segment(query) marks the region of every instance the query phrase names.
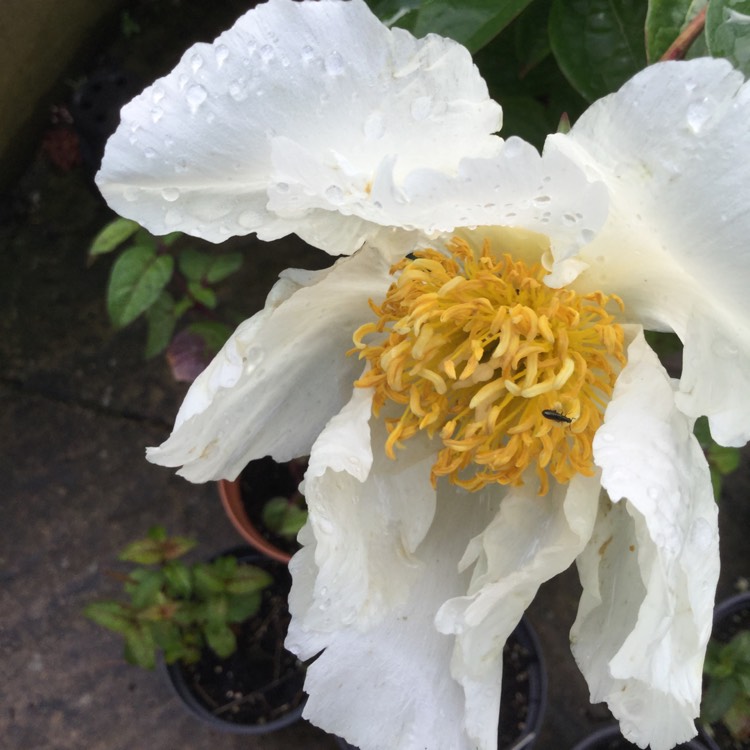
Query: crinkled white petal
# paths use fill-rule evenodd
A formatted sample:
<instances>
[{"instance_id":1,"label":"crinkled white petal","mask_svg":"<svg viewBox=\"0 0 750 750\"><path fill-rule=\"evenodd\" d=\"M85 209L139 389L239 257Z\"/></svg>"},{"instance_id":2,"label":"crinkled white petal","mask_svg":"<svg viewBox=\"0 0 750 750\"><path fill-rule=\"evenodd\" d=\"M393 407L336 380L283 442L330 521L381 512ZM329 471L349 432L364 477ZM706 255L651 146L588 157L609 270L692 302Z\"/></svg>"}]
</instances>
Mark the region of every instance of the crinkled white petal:
<instances>
[{"instance_id":1,"label":"crinkled white petal","mask_svg":"<svg viewBox=\"0 0 750 750\"><path fill-rule=\"evenodd\" d=\"M286 645L305 659L325 649L308 669L305 687L309 697L304 717L365 750L473 750L477 747L464 730L465 693L449 673L454 637L437 633L433 618L446 599L467 593L471 573L458 569L468 541L485 527L498 507L441 482L437 498L428 478L434 457L427 440L415 437L394 463L383 454L386 431L381 419L372 421L372 451L367 451L369 391L355 392L351 402L328 425L313 448L304 487L311 517L299 537L305 546L289 564L294 580L290 601L292 620ZM485 721L496 730L498 706ZM363 482L359 480L369 460L373 465Z\"/></svg>"},{"instance_id":2,"label":"crinkled white petal","mask_svg":"<svg viewBox=\"0 0 750 750\"><path fill-rule=\"evenodd\" d=\"M350 397L352 384L361 371L361 362L345 353L352 348L352 333L371 316L368 298L381 299L391 281L388 254L370 245L354 256L338 261L331 269L315 274L287 273L271 293L265 309L241 325L192 385L181 408L174 431L165 444L147 451L148 460L166 466L183 466L178 473L195 482L235 477L248 461L268 454L281 461L306 454L327 421Z\"/></svg>"},{"instance_id":3,"label":"crinkled white petal","mask_svg":"<svg viewBox=\"0 0 750 750\"><path fill-rule=\"evenodd\" d=\"M581 117L569 134L550 136L544 151L561 151L583 166L591 178L604 181L610 192L610 219L600 235L578 257L590 267L577 280L582 290L614 291L624 299L627 315L650 328L675 331L687 346L679 406L693 416L708 414L715 439L727 444L742 445L750 438L750 371L746 362L750 348L750 295L746 292L750 275L750 212L746 211L750 198L750 84L724 60L704 59L654 65L639 73L618 92L597 102Z\"/></svg>"},{"instance_id":4,"label":"crinkled white petal","mask_svg":"<svg viewBox=\"0 0 750 750\"><path fill-rule=\"evenodd\" d=\"M370 215L372 220L420 230L429 234L450 232L459 227L501 226L518 227L547 235L555 251L562 256L571 256L592 240L607 219L608 196L604 186L588 179L581 169L565 155L553 152L541 156L532 146L517 138L510 138L504 144L499 154L491 159L463 159L456 175L438 173L435 169L415 170L399 185L393 183L387 170L375 180L371 191L376 211ZM555 280L557 286L565 282L564 278Z\"/></svg>"},{"instance_id":5,"label":"crinkled white petal","mask_svg":"<svg viewBox=\"0 0 750 750\"><path fill-rule=\"evenodd\" d=\"M265 239L293 232L313 236L320 209L336 213L341 233L336 242L337 253L356 232L346 228L348 218L361 228L363 208L371 204L370 183L385 166L396 183L416 167L428 165L441 171L454 172L461 157L495 154L502 141L493 135L501 126L501 108L491 100L467 50L453 41L432 35L418 40L401 29L387 30L361 0L306 2L271 0L248 12L212 44L198 44L189 49L175 69L123 108L121 125L109 142L97 183L113 209L159 234L179 230L214 241L255 232Z\"/></svg>"},{"instance_id":6,"label":"crinkled white petal","mask_svg":"<svg viewBox=\"0 0 750 750\"><path fill-rule=\"evenodd\" d=\"M436 624L440 632L456 634L456 644L451 667L453 676L464 686L466 697L466 717L467 731L480 747L494 748L498 728L487 721L489 717L496 717L499 711L503 647L542 583L568 568L585 546L592 532L600 490L599 478L578 475L567 485L554 484L546 495L538 496L538 480L532 475L523 487L508 490L494 519L470 544L461 563L462 570L474 565L471 583L466 594L447 601L437 613ZM483 502L486 490L460 499L464 502ZM490 488L491 495L502 488Z\"/></svg>"},{"instance_id":7,"label":"crinkled white petal","mask_svg":"<svg viewBox=\"0 0 750 750\"><path fill-rule=\"evenodd\" d=\"M674 407L673 384L640 332L628 347L628 362L619 377L603 423L594 440L594 459L602 470L602 483L612 501L603 500L592 539L578 561L583 590L579 612L571 634L573 652L590 688L593 701L606 700L628 739L642 747L667 750L695 735L693 722L699 710L703 658L711 627L713 601L719 568L717 514L706 460L691 430L693 423Z\"/></svg>"}]
</instances>

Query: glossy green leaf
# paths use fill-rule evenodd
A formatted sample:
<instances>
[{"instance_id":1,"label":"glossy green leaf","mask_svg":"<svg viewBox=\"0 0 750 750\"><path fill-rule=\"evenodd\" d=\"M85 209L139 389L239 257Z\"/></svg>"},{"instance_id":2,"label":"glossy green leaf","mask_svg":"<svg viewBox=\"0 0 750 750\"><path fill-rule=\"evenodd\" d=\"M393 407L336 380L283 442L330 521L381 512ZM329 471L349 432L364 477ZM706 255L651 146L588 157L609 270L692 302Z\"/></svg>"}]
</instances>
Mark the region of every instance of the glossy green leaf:
<instances>
[{"instance_id":1,"label":"glossy green leaf","mask_svg":"<svg viewBox=\"0 0 750 750\"><path fill-rule=\"evenodd\" d=\"M168 292L163 291L154 304L146 311L147 331L147 338L144 355L149 359L163 352L167 347L172 337L177 319L175 301Z\"/></svg>"},{"instance_id":2,"label":"glossy green leaf","mask_svg":"<svg viewBox=\"0 0 750 750\"><path fill-rule=\"evenodd\" d=\"M685 27L706 4L706 0L649 0L645 26L647 54L649 62L658 61L676 39Z\"/></svg>"},{"instance_id":3,"label":"glossy green leaf","mask_svg":"<svg viewBox=\"0 0 750 750\"><path fill-rule=\"evenodd\" d=\"M191 297L198 303L209 309L214 309L218 302L216 294L213 289L204 286L199 282L190 282L188 285L188 291Z\"/></svg>"},{"instance_id":4,"label":"glossy green leaf","mask_svg":"<svg viewBox=\"0 0 750 750\"><path fill-rule=\"evenodd\" d=\"M240 565L231 580L227 581L226 590L232 594L247 594L263 590L271 584L273 580L272 576L266 571L258 567L250 565Z\"/></svg>"},{"instance_id":5,"label":"glossy green leaf","mask_svg":"<svg viewBox=\"0 0 750 750\"><path fill-rule=\"evenodd\" d=\"M643 0L553 0L549 25L551 47L560 67L573 86L590 102L616 90L626 81L646 65L644 30L647 6Z\"/></svg>"},{"instance_id":6,"label":"glossy green leaf","mask_svg":"<svg viewBox=\"0 0 750 750\"><path fill-rule=\"evenodd\" d=\"M242 266L243 256L239 253L229 253L215 254L205 253L192 248L187 248L179 254L179 269L190 281L197 282L217 283L238 270Z\"/></svg>"},{"instance_id":7,"label":"glossy green leaf","mask_svg":"<svg viewBox=\"0 0 750 750\"><path fill-rule=\"evenodd\" d=\"M170 561L164 565L163 572L169 594L174 597L187 598L191 596L193 585L192 576L188 567L180 562L174 561Z\"/></svg>"},{"instance_id":8,"label":"glossy green leaf","mask_svg":"<svg viewBox=\"0 0 750 750\"><path fill-rule=\"evenodd\" d=\"M512 25L515 54L516 59L521 63L521 72L522 78L551 53L548 29L548 21L552 0L534 0Z\"/></svg>"},{"instance_id":9,"label":"glossy green leaf","mask_svg":"<svg viewBox=\"0 0 750 750\"><path fill-rule=\"evenodd\" d=\"M237 623L242 622L258 612L262 601L262 595L258 592L240 595L233 595L228 598L227 621L233 623Z\"/></svg>"},{"instance_id":10,"label":"glossy green leaf","mask_svg":"<svg viewBox=\"0 0 750 750\"><path fill-rule=\"evenodd\" d=\"M129 324L154 304L171 278L174 264L172 257L168 255L157 255L151 247L135 246L124 251L112 267L107 294L107 306L110 318L115 326L120 328Z\"/></svg>"},{"instance_id":11,"label":"glossy green leaf","mask_svg":"<svg viewBox=\"0 0 750 750\"><path fill-rule=\"evenodd\" d=\"M377 16L388 25L395 25L410 30L416 37L422 37L431 32L454 39L468 48L471 52L475 52L488 43L510 23L532 0L463 0L459 3L454 0L430 0L398 2L387 0L380 2L374 0L370 4Z\"/></svg>"},{"instance_id":12,"label":"glossy green leaf","mask_svg":"<svg viewBox=\"0 0 750 750\"><path fill-rule=\"evenodd\" d=\"M750 0L712 0L708 8L705 32L709 50L712 56L726 58L747 76L750 76Z\"/></svg>"},{"instance_id":13,"label":"glossy green leaf","mask_svg":"<svg viewBox=\"0 0 750 750\"><path fill-rule=\"evenodd\" d=\"M125 652L124 650L125 657L128 662L147 669L154 669L156 661L156 653L157 647L152 632L148 626L145 626L131 631L126 635Z\"/></svg>"},{"instance_id":14,"label":"glossy green leaf","mask_svg":"<svg viewBox=\"0 0 750 750\"><path fill-rule=\"evenodd\" d=\"M89 256L95 256L109 253L133 235L140 229L140 225L134 221L122 218L118 218L105 226L94 238L89 249Z\"/></svg>"}]
</instances>

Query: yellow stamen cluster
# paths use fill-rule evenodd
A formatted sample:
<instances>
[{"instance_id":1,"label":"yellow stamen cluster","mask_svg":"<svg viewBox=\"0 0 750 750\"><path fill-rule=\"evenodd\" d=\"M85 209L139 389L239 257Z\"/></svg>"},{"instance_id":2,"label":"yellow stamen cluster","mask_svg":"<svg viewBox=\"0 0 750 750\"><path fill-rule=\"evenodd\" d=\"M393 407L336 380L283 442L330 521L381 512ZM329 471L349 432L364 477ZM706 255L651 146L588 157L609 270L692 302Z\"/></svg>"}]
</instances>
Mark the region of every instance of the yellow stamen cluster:
<instances>
[{"instance_id":1,"label":"yellow stamen cluster","mask_svg":"<svg viewBox=\"0 0 750 750\"><path fill-rule=\"evenodd\" d=\"M605 309L610 299L622 306L619 298L598 292L581 296L568 289L550 289L542 281L546 271L538 264L529 267L507 255L494 258L488 241L478 254L465 241L454 237L449 246L450 255L429 248L397 263L390 271L397 276L381 305L370 303L379 320L361 326L354 334L355 351L372 366L355 385L374 388L373 412L377 416L388 405L386 454L394 458L394 449L421 430L443 442L432 471L433 485L441 475L472 491L491 483L519 485L526 468L535 463L543 495L548 489L548 474L565 484L576 473L593 474L592 442L624 357L622 329ZM373 344L362 341L374 334Z\"/></svg>"}]
</instances>

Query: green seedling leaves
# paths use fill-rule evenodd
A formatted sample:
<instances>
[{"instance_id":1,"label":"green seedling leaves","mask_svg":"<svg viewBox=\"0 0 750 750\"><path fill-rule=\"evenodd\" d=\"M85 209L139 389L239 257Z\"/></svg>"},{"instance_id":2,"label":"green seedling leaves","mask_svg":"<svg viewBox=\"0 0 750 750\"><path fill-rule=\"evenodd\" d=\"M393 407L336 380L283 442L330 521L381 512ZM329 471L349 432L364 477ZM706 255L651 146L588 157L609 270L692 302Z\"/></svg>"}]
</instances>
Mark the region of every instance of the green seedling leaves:
<instances>
[{"instance_id":1,"label":"green seedling leaves","mask_svg":"<svg viewBox=\"0 0 750 750\"><path fill-rule=\"evenodd\" d=\"M258 612L262 601L262 592L273 580L270 574L260 567L242 564L231 554L206 563L187 564L177 559L194 546L195 541L179 537L168 537L163 527L152 527L147 538L129 544L121 554L120 559L141 564L126 576L122 576L124 592L130 598L125 602L101 602L90 604L85 610L85 615L98 624L122 635L125 641L124 655L129 662L147 668L154 667L157 651L161 649L168 664L174 661L195 662L205 646L211 647L221 657L227 657L236 647L235 637L230 625L241 622Z\"/></svg>"},{"instance_id":2,"label":"green seedling leaves","mask_svg":"<svg viewBox=\"0 0 750 750\"><path fill-rule=\"evenodd\" d=\"M144 354L148 360L166 349L172 337L179 314L173 298L168 292L162 291L154 304L146 311L147 329L147 340Z\"/></svg>"},{"instance_id":3,"label":"green seedling leaves","mask_svg":"<svg viewBox=\"0 0 750 750\"><path fill-rule=\"evenodd\" d=\"M126 240L132 236L140 229L140 225L134 221L122 218L118 218L105 226L94 238L89 249L89 257L93 257L111 252Z\"/></svg>"},{"instance_id":4,"label":"green seedling leaves","mask_svg":"<svg viewBox=\"0 0 750 750\"><path fill-rule=\"evenodd\" d=\"M551 48L560 67L570 82L587 100L592 101L614 91L646 65L644 30L646 15L646 4L640 0L554 0L551 8L549 26Z\"/></svg>"},{"instance_id":5,"label":"green seedling leaves","mask_svg":"<svg viewBox=\"0 0 750 750\"><path fill-rule=\"evenodd\" d=\"M280 535L294 538L305 523L307 516L306 510L291 502L287 498L278 496L271 499L263 506L262 518L265 525L273 532Z\"/></svg>"},{"instance_id":6,"label":"green seedling leaves","mask_svg":"<svg viewBox=\"0 0 750 750\"><path fill-rule=\"evenodd\" d=\"M213 284L226 278L238 270L242 266L243 256L239 253L210 254L201 252L193 248L187 248L180 253L178 262L180 270L189 281Z\"/></svg>"},{"instance_id":7,"label":"green seedling leaves","mask_svg":"<svg viewBox=\"0 0 750 750\"><path fill-rule=\"evenodd\" d=\"M206 350L213 354L220 350L231 334L233 329L229 326L219 321L200 321L190 325L187 330L201 338L205 344Z\"/></svg>"},{"instance_id":8,"label":"green seedling leaves","mask_svg":"<svg viewBox=\"0 0 750 750\"><path fill-rule=\"evenodd\" d=\"M107 308L112 323L119 328L126 326L154 304L171 278L175 263L171 256L159 254L149 247L140 245L128 248L118 258L112 267L107 294Z\"/></svg>"},{"instance_id":9,"label":"green seedling leaves","mask_svg":"<svg viewBox=\"0 0 750 750\"><path fill-rule=\"evenodd\" d=\"M750 0L713 0L709 3L706 19L705 35L711 55L717 57L724 57L747 76L750 76Z\"/></svg>"}]
</instances>

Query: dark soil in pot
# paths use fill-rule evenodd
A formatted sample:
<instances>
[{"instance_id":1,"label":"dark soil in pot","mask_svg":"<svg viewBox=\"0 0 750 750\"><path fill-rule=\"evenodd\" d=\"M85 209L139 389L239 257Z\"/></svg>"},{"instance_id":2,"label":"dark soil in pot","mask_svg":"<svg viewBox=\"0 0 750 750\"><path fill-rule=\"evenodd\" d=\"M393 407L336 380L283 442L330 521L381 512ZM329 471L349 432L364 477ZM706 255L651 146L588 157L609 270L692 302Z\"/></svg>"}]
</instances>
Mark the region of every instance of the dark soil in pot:
<instances>
[{"instance_id":1,"label":"dark soil in pot","mask_svg":"<svg viewBox=\"0 0 750 750\"><path fill-rule=\"evenodd\" d=\"M306 467L306 462L298 460L286 463L277 463L269 456L249 462L239 476L240 490L244 509L252 523L265 539L291 556L300 549L296 539L276 534L265 525L262 514L264 507L268 501L277 496L292 497L297 491Z\"/></svg>"},{"instance_id":2,"label":"dark soil in pot","mask_svg":"<svg viewBox=\"0 0 750 750\"><path fill-rule=\"evenodd\" d=\"M305 698L302 688L306 668L283 645L290 619L286 602L292 579L285 566L268 560L254 552L243 554L231 551L241 559L269 570L275 578L274 584L264 591L260 611L241 625L236 633L238 645L237 651L226 659L221 659L207 648L195 665L178 663L167 666L168 674L178 692L194 713L232 725L224 728L230 731L255 733L274 730L300 718Z\"/></svg>"}]
</instances>

